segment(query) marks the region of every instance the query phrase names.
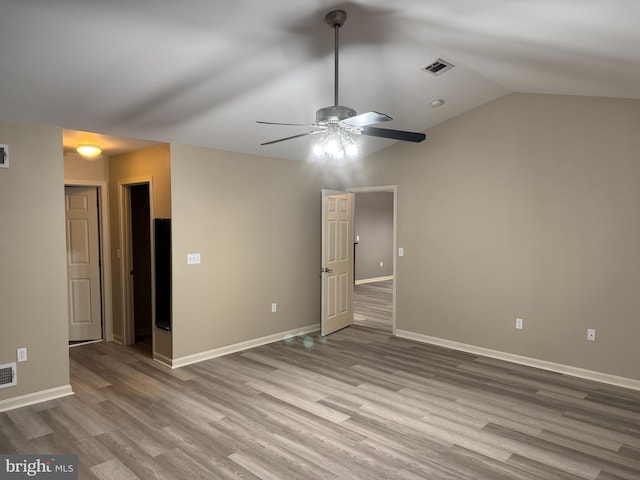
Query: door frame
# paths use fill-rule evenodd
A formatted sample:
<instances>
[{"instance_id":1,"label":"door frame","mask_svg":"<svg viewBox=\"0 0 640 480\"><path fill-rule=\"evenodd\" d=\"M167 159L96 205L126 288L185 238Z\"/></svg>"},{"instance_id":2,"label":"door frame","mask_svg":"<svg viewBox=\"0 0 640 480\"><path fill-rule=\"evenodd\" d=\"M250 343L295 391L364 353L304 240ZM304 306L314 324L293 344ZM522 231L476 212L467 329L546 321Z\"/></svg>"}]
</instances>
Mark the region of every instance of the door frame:
<instances>
[{"instance_id":1,"label":"door frame","mask_svg":"<svg viewBox=\"0 0 640 480\"><path fill-rule=\"evenodd\" d=\"M380 185L382 186L349 187L344 190L347 192L359 193L382 192L393 192L393 236L392 243L393 253L392 272L393 276L392 285L392 336L396 336L396 308L397 286L397 259L398 255L397 234L397 185ZM354 223L355 221L355 214L354 216Z\"/></svg>"},{"instance_id":2,"label":"door frame","mask_svg":"<svg viewBox=\"0 0 640 480\"><path fill-rule=\"evenodd\" d=\"M152 352L155 352L155 268L153 260L154 256L154 248L153 225L154 213L153 176L145 176L118 180L118 202L121 252L120 257L122 312L122 335L121 344L126 345L131 345L135 343L135 324L133 318L133 284L130 273L132 262L132 246L130 222L130 187L146 184L149 186L149 205L150 209L149 216L151 266L151 281L152 317Z\"/></svg>"},{"instance_id":3,"label":"door frame","mask_svg":"<svg viewBox=\"0 0 640 480\"><path fill-rule=\"evenodd\" d=\"M102 304L101 308L102 318L102 341L113 341L112 283L111 260L111 251L108 192L108 182L103 181L64 179L64 187L93 187L97 188L98 200L99 236L100 240L99 251L101 267L100 271L101 279L101 290Z\"/></svg>"}]
</instances>

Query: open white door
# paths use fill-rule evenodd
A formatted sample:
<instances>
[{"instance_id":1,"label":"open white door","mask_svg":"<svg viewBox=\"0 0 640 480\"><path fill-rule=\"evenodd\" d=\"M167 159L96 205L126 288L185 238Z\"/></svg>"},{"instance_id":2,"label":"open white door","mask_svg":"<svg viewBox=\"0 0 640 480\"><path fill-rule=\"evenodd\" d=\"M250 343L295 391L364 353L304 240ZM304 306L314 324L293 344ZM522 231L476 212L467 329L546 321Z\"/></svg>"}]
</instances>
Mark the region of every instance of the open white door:
<instances>
[{"instance_id":1,"label":"open white door","mask_svg":"<svg viewBox=\"0 0 640 480\"><path fill-rule=\"evenodd\" d=\"M353 193L340 192L322 189L322 272L321 335L328 335L353 323L353 225Z\"/></svg>"},{"instance_id":2,"label":"open white door","mask_svg":"<svg viewBox=\"0 0 640 480\"><path fill-rule=\"evenodd\" d=\"M65 187L67 254L68 297L69 313L69 341L80 341L97 340L102 338L101 292L100 273L98 208L96 187Z\"/></svg>"}]
</instances>

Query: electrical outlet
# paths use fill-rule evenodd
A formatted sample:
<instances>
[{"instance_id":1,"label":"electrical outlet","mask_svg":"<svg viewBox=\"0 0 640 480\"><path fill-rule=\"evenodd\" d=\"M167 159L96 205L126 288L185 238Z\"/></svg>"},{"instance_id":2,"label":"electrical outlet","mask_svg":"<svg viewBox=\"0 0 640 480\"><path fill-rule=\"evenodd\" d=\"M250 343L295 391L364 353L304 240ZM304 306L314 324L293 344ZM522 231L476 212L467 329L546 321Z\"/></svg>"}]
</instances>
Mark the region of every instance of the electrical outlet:
<instances>
[{"instance_id":1,"label":"electrical outlet","mask_svg":"<svg viewBox=\"0 0 640 480\"><path fill-rule=\"evenodd\" d=\"M192 254L187 254L187 264L200 264L201 260L200 253L190 253Z\"/></svg>"},{"instance_id":2,"label":"electrical outlet","mask_svg":"<svg viewBox=\"0 0 640 480\"><path fill-rule=\"evenodd\" d=\"M276 313L277 311L277 303L272 303L271 306L271 311L272 313Z\"/></svg>"},{"instance_id":3,"label":"electrical outlet","mask_svg":"<svg viewBox=\"0 0 640 480\"><path fill-rule=\"evenodd\" d=\"M523 319L521 318L516 318L515 324L515 328L518 329L523 329Z\"/></svg>"},{"instance_id":4,"label":"electrical outlet","mask_svg":"<svg viewBox=\"0 0 640 480\"><path fill-rule=\"evenodd\" d=\"M24 348L18 348L17 351L17 360L18 362L22 362L27 361L27 348L23 347Z\"/></svg>"},{"instance_id":5,"label":"electrical outlet","mask_svg":"<svg viewBox=\"0 0 640 480\"><path fill-rule=\"evenodd\" d=\"M595 341L596 339L596 330L594 329L591 328L587 329L587 340L591 341Z\"/></svg>"}]
</instances>

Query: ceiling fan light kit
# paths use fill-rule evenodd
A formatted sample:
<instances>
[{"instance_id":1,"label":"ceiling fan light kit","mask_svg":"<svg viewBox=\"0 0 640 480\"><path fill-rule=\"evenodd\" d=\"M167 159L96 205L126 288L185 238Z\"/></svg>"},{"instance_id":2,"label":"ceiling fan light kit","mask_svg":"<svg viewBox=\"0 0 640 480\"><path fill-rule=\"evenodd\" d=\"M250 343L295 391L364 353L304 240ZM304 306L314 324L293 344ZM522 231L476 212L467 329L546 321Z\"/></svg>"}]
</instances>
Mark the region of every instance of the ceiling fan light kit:
<instances>
[{"instance_id":1,"label":"ceiling fan light kit","mask_svg":"<svg viewBox=\"0 0 640 480\"><path fill-rule=\"evenodd\" d=\"M358 156L359 150L359 145L353 139L350 134L339 126L338 122L331 122L327 129L313 146L312 151L317 158L324 159L332 159L339 162L345 159L352 159Z\"/></svg>"},{"instance_id":2,"label":"ceiling fan light kit","mask_svg":"<svg viewBox=\"0 0 640 480\"><path fill-rule=\"evenodd\" d=\"M312 125L257 121L257 123L276 125L301 126L314 129L308 132L263 143L260 145L268 145L309 135L320 135L312 147L312 151L316 158L340 162L344 159L353 159L358 155L359 147L358 143L353 139L352 135L365 135L404 141L421 142L427 137L422 133L417 133L370 127L370 125L392 120L388 115L372 111L359 115L354 109L339 105L338 95L339 51L339 28L343 26L346 21L347 15L344 10L335 10L328 13L325 17L325 22L333 28L335 37L334 72L334 105L319 109L316 113L316 122Z\"/></svg>"}]
</instances>

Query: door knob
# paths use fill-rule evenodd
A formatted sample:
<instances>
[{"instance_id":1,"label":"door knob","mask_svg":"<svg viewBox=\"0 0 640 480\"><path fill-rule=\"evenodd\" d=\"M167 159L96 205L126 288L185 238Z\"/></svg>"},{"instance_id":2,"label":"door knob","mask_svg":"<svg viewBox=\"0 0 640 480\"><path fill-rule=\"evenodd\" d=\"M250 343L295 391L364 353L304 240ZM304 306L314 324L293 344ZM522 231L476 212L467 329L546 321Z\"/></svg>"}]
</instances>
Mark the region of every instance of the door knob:
<instances>
[{"instance_id":1,"label":"door knob","mask_svg":"<svg viewBox=\"0 0 640 480\"><path fill-rule=\"evenodd\" d=\"M333 271L332 269L325 267L326 268L322 268L321 271L325 273L332 273Z\"/></svg>"}]
</instances>

